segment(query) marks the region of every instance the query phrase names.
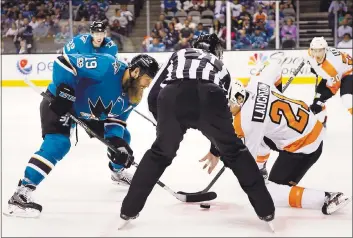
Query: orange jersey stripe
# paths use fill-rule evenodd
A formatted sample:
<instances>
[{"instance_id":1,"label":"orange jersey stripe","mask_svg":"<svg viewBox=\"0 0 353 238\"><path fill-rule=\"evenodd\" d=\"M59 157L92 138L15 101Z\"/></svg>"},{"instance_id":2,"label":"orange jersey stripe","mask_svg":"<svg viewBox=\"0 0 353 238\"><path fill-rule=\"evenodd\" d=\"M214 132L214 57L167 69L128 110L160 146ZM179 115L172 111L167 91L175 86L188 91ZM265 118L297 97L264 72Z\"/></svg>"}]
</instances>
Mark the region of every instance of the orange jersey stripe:
<instances>
[{"instance_id":1,"label":"orange jersey stripe","mask_svg":"<svg viewBox=\"0 0 353 238\"><path fill-rule=\"evenodd\" d=\"M319 136L322 130L323 126L321 122L317 121L312 131L303 137L290 144L285 147L284 148L285 151L290 152L294 152L301 148L314 142Z\"/></svg>"},{"instance_id":2,"label":"orange jersey stripe","mask_svg":"<svg viewBox=\"0 0 353 238\"><path fill-rule=\"evenodd\" d=\"M291 207L302 208L302 198L304 190L304 188L302 187L297 186L293 186L290 191L289 196L289 204Z\"/></svg>"},{"instance_id":3,"label":"orange jersey stripe","mask_svg":"<svg viewBox=\"0 0 353 238\"><path fill-rule=\"evenodd\" d=\"M322 68L326 73L332 77L337 77L335 76L339 73L337 71L331 63L327 60L325 60L322 64ZM340 80L333 85L328 87L333 94L336 94L341 85Z\"/></svg>"},{"instance_id":4,"label":"orange jersey stripe","mask_svg":"<svg viewBox=\"0 0 353 238\"><path fill-rule=\"evenodd\" d=\"M337 71L331 63L327 60L325 60L322 64L322 69L328 74L332 77L335 77L338 73Z\"/></svg>"},{"instance_id":5,"label":"orange jersey stripe","mask_svg":"<svg viewBox=\"0 0 353 238\"><path fill-rule=\"evenodd\" d=\"M245 135L242 129L241 124L241 111L239 111L239 112L234 118L233 122L233 126L235 130L235 132L239 138L244 138Z\"/></svg>"},{"instance_id":6,"label":"orange jersey stripe","mask_svg":"<svg viewBox=\"0 0 353 238\"><path fill-rule=\"evenodd\" d=\"M268 159L270 155L270 153L268 154L263 156L259 156L258 154L256 161L258 163L265 163Z\"/></svg>"}]
</instances>

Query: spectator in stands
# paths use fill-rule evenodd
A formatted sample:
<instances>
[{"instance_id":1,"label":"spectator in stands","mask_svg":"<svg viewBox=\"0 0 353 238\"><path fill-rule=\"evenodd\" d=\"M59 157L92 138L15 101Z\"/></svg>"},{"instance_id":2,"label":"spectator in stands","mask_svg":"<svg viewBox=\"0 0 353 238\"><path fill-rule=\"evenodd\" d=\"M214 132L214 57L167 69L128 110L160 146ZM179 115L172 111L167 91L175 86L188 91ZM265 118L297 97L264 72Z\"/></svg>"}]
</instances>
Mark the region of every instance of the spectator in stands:
<instances>
[{"instance_id":1,"label":"spectator in stands","mask_svg":"<svg viewBox=\"0 0 353 238\"><path fill-rule=\"evenodd\" d=\"M38 25L34 30L33 28L33 33L34 37L40 38L42 37L46 37L48 34L49 28L45 23L45 19L38 19Z\"/></svg>"},{"instance_id":2,"label":"spectator in stands","mask_svg":"<svg viewBox=\"0 0 353 238\"><path fill-rule=\"evenodd\" d=\"M281 34L282 44L282 48L293 48L295 47L296 39L297 29L295 25L293 25L293 22L291 18L288 18L285 25L283 27L282 25Z\"/></svg>"},{"instance_id":3,"label":"spectator in stands","mask_svg":"<svg viewBox=\"0 0 353 238\"><path fill-rule=\"evenodd\" d=\"M109 2L105 0L99 0L98 4L99 10L106 13L108 11L109 7Z\"/></svg>"},{"instance_id":4,"label":"spectator in stands","mask_svg":"<svg viewBox=\"0 0 353 238\"><path fill-rule=\"evenodd\" d=\"M205 9L205 4L203 0L187 0L183 2L183 8L186 12L193 11L203 11L201 10Z\"/></svg>"},{"instance_id":5,"label":"spectator in stands","mask_svg":"<svg viewBox=\"0 0 353 238\"><path fill-rule=\"evenodd\" d=\"M127 18L129 22L129 23L133 23L134 21L134 17L132 13L127 9L127 5L125 4L126 5L121 5L121 15Z\"/></svg>"},{"instance_id":6,"label":"spectator in stands","mask_svg":"<svg viewBox=\"0 0 353 238\"><path fill-rule=\"evenodd\" d=\"M68 26L62 26L60 32L56 34L54 41L54 43L61 45L64 45L70 38L70 32L69 34Z\"/></svg>"},{"instance_id":7,"label":"spectator in stands","mask_svg":"<svg viewBox=\"0 0 353 238\"><path fill-rule=\"evenodd\" d=\"M168 26L168 30L169 30L167 33L166 38L164 42L165 45L167 50L171 50L179 40L179 32L175 30L174 23L172 22L170 22Z\"/></svg>"},{"instance_id":8,"label":"spectator in stands","mask_svg":"<svg viewBox=\"0 0 353 238\"><path fill-rule=\"evenodd\" d=\"M247 10L247 8L244 4L242 7L242 10L238 17L239 20L241 21L240 24L246 19L249 19L251 23L253 22L252 17L252 16Z\"/></svg>"},{"instance_id":9,"label":"spectator in stands","mask_svg":"<svg viewBox=\"0 0 353 238\"><path fill-rule=\"evenodd\" d=\"M184 29L183 27L180 31L179 38L180 40L185 39L190 43L193 38L193 31L189 26L189 22L190 21L186 20L184 22Z\"/></svg>"},{"instance_id":10,"label":"spectator in stands","mask_svg":"<svg viewBox=\"0 0 353 238\"><path fill-rule=\"evenodd\" d=\"M89 19L89 13L87 8L85 4L80 4L78 7L75 19L75 21L81 21L82 18Z\"/></svg>"},{"instance_id":11,"label":"spectator in stands","mask_svg":"<svg viewBox=\"0 0 353 238\"><path fill-rule=\"evenodd\" d=\"M116 10L115 8L115 15L111 17L110 16L109 22L111 26L115 20L118 20L119 22L119 27L124 28L124 33L127 30L128 20L126 17L122 16L121 11L121 10L117 8Z\"/></svg>"},{"instance_id":12,"label":"spectator in stands","mask_svg":"<svg viewBox=\"0 0 353 238\"><path fill-rule=\"evenodd\" d=\"M31 53L32 48L33 44L33 30L31 26L30 27L28 18L24 18L23 25L20 29L19 27L19 34L23 40L24 40L26 45L26 49L28 53Z\"/></svg>"},{"instance_id":13,"label":"spectator in stands","mask_svg":"<svg viewBox=\"0 0 353 238\"><path fill-rule=\"evenodd\" d=\"M352 35L352 27L348 25L348 19L346 18L342 21L342 25L338 28L338 36L339 38L343 38L343 36L347 33L351 35Z\"/></svg>"},{"instance_id":14,"label":"spectator in stands","mask_svg":"<svg viewBox=\"0 0 353 238\"><path fill-rule=\"evenodd\" d=\"M197 25L197 29L194 31L194 35L193 38L195 39L201 35L208 34L208 31L205 29L204 28L202 23L200 23Z\"/></svg>"},{"instance_id":15,"label":"spectator in stands","mask_svg":"<svg viewBox=\"0 0 353 238\"><path fill-rule=\"evenodd\" d=\"M154 37L152 41L152 45L151 43L147 49L148 52L161 52L165 51L165 46L161 41L160 43L160 38L158 37Z\"/></svg>"},{"instance_id":16,"label":"spectator in stands","mask_svg":"<svg viewBox=\"0 0 353 238\"><path fill-rule=\"evenodd\" d=\"M18 17L15 22L17 27L18 28L19 28L23 26L24 19L23 14L19 13L18 16Z\"/></svg>"},{"instance_id":17,"label":"spectator in stands","mask_svg":"<svg viewBox=\"0 0 353 238\"><path fill-rule=\"evenodd\" d=\"M260 27L256 27L254 32L251 37L251 40L252 48L257 49L263 49L267 47L268 43L267 44L267 39L266 35L262 30Z\"/></svg>"},{"instance_id":18,"label":"spectator in stands","mask_svg":"<svg viewBox=\"0 0 353 238\"><path fill-rule=\"evenodd\" d=\"M164 28L168 28L168 24L165 20L165 14L163 13L161 13L159 17L159 20L162 24Z\"/></svg>"},{"instance_id":19,"label":"spectator in stands","mask_svg":"<svg viewBox=\"0 0 353 238\"><path fill-rule=\"evenodd\" d=\"M348 33L345 33L343 37L343 40L338 43L337 48L351 48L349 49L353 48L353 46L352 35Z\"/></svg>"},{"instance_id":20,"label":"spectator in stands","mask_svg":"<svg viewBox=\"0 0 353 238\"><path fill-rule=\"evenodd\" d=\"M218 35L219 35L222 29L222 25L218 19L214 19L213 24L213 25L210 29L210 34L214 33Z\"/></svg>"},{"instance_id":21,"label":"spectator in stands","mask_svg":"<svg viewBox=\"0 0 353 238\"><path fill-rule=\"evenodd\" d=\"M39 24L37 21L36 17L34 16L33 16L30 23L29 24L32 28L33 29L37 28Z\"/></svg>"},{"instance_id":22,"label":"spectator in stands","mask_svg":"<svg viewBox=\"0 0 353 238\"><path fill-rule=\"evenodd\" d=\"M345 12L347 11L347 7L345 2L342 0L333 0L330 5L330 6L328 10L329 13L334 13L339 11L342 10Z\"/></svg>"},{"instance_id":23,"label":"spectator in stands","mask_svg":"<svg viewBox=\"0 0 353 238\"><path fill-rule=\"evenodd\" d=\"M172 0L164 0L162 5L161 6L161 7L164 11L165 13L169 11L174 12L174 13L178 11L179 10L181 10L181 6L180 1Z\"/></svg>"},{"instance_id":24,"label":"spectator in stands","mask_svg":"<svg viewBox=\"0 0 353 238\"><path fill-rule=\"evenodd\" d=\"M267 14L263 11L263 7L261 6L259 6L258 9L258 11L254 14L253 21L255 23L261 20L261 21L266 22L267 20Z\"/></svg>"},{"instance_id":25,"label":"spectator in stands","mask_svg":"<svg viewBox=\"0 0 353 238\"><path fill-rule=\"evenodd\" d=\"M196 28L196 24L197 23L193 22L193 18L190 14L189 17L188 15L185 22L184 20L184 24L183 27L185 27L185 23L186 21L190 24L189 25L188 27L189 27L193 30L197 29Z\"/></svg>"},{"instance_id":26,"label":"spectator in stands","mask_svg":"<svg viewBox=\"0 0 353 238\"><path fill-rule=\"evenodd\" d=\"M19 46L18 54L24 54L31 53L28 50L28 43L27 45L26 40L20 37L19 40L20 41Z\"/></svg>"},{"instance_id":27,"label":"spectator in stands","mask_svg":"<svg viewBox=\"0 0 353 238\"><path fill-rule=\"evenodd\" d=\"M15 23L13 22L11 26L11 28L9 28L5 35L5 37L9 37L13 39L15 42L16 40L16 38L18 34L18 29Z\"/></svg>"},{"instance_id":28,"label":"spectator in stands","mask_svg":"<svg viewBox=\"0 0 353 238\"><path fill-rule=\"evenodd\" d=\"M107 37L109 37L116 43L117 43L119 51L122 51L124 47L122 34L120 34L122 30L122 28L119 28L119 21L117 20L115 20L112 26L107 26Z\"/></svg>"},{"instance_id":29,"label":"spectator in stands","mask_svg":"<svg viewBox=\"0 0 353 238\"><path fill-rule=\"evenodd\" d=\"M215 18L218 19L224 18L226 14L226 2L225 0L219 1L217 0L215 3Z\"/></svg>"},{"instance_id":30,"label":"spectator in stands","mask_svg":"<svg viewBox=\"0 0 353 238\"><path fill-rule=\"evenodd\" d=\"M173 21L174 25L176 31L180 31L183 27L183 26L180 22L178 18L179 17L173 17L171 20L172 23Z\"/></svg>"},{"instance_id":31,"label":"spectator in stands","mask_svg":"<svg viewBox=\"0 0 353 238\"><path fill-rule=\"evenodd\" d=\"M289 18L289 17L293 19L294 20L296 16L296 14L292 4L288 3L283 5L286 7L283 10L283 14L285 19Z\"/></svg>"},{"instance_id":32,"label":"spectator in stands","mask_svg":"<svg viewBox=\"0 0 353 238\"><path fill-rule=\"evenodd\" d=\"M215 6L216 0L204 0L205 6L205 8L213 11L215 10Z\"/></svg>"},{"instance_id":33,"label":"spectator in stands","mask_svg":"<svg viewBox=\"0 0 353 238\"><path fill-rule=\"evenodd\" d=\"M329 26L332 31L332 36L334 36L335 26L336 28L334 21L335 23L335 14L337 14L337 18L339 22L341 17L342 18L345 14L347 10L347 7L344 1L340 0L333 0L328 10L329 13L328 18L329 22Z\"/></svg>"},{"instance_id":34,"label":"spectator in stands","mask_svg":"<svg viewBox=\"0 0 353 238\"><path fill-rule=\"evenodd\" d=\"M159 20L157 23L156 21L154 28L152 29L152 33L154 33L156 37L160 37L159 35L159 31L162 30L167 31L167 29L164 29L163 25Z\"/></svg>"},{"instance_id":35,"label":"spectator in stands","mask_svg":"<svg viewBox=\"0 0 353 238\"><path fill-rule=\"evenodd\" d=\"M246 31L246 35L247 34L251 35L253 32L253 28L251 23L249 19L245 19L242 23L241 29Z\"/></svg>"},{"instance_id":36,"label":"spectator in stands","mask_svg":"<svg viewBox=\"0 0 353 238\"><path fill-rule=\"evenodd\" d=\"M175 45L174 50L176 51L181 49L190 48L191 46L191 45L187 39L186 38L182 38L179 42L179 43Z\"/></svg>"},{"instance_id":37,"label":"spectator in stands","mask_svg":"<svg viewBox=\"0 0 353 238\"><path fill-rule=\"evenodd\" d=\"M251 36L248 34L247 34L245 30L239 30L238 33L236 41L236 43L233 47L233 48L238 49L250 49L251 47Z\"/></svg>"}]
</instances>

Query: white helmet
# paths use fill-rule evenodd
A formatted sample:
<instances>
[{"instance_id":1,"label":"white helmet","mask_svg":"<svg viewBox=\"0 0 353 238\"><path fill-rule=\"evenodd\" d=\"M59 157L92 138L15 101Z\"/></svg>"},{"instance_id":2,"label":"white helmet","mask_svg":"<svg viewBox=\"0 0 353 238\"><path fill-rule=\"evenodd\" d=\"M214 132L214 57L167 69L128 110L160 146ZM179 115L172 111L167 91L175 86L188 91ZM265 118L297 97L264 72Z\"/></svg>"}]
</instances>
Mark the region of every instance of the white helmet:
<instances>
[{"instance_id":1,"label":"white helmet","mask_svg":"<svg viewBox=\"0 0 353 238\"><path fill-rule=\"evenodd\" d=\"M322 63L325 58L326 53L327 51L328 45L324 37L314 37L310 44L310 55L315 59L317 63Z\"/></svg>"},{"instance_id":2,"label":"white helmet","mask_svg":"<svg viewBox=\"0 0 353 238\"><path fill-rule=\"evenodd\" d=\"M234 79L235 80L231 80L231 82L228 95L228 99L231 104L236 104L234 105L242 106L242 103L238 103L237 97L239 96L243 96L244 100L245 100L246 95L246 91L242 83L238 80Z\"/></svg>"},{"instance_id":3,"label":"white helmet","mask_svg":"<svg viewBox=\"0 0 353 238\"><path fill-rule=\"evenodd\" d=\"M313 49L324 49L322 48L326 49L328 46L327 41L323 38L325 37L314 37L311 42L310 44L310 48Z\"/></svg>"}]
</instances>

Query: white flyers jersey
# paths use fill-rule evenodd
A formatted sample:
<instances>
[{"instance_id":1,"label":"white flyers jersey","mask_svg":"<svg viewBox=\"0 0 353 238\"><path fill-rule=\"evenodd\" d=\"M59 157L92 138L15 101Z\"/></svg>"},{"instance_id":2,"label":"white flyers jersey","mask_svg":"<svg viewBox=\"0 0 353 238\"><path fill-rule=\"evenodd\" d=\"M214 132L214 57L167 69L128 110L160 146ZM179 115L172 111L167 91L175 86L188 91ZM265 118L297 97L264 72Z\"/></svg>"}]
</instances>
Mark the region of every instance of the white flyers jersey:
<instances>
[{"instance_id":1,"label":"white flyers jersey","mask_svg":"<svg viewBox=\"0 0 353 238\"><path fill-rule=\"evenodd\" d=\"M334 48L328 47L326 54L325 59L322 64L318 64L311 54L310 49L308 51L308 61L317 74L322 78L327 80L327 86L331 91L334 95L340 87L341 81L342 78L348 75L352 75L353 70L352 69L352 58L348 54L340 52L340 51Z\"/></svg>"},{"instance_id":2,"label":"white flyers jersey","mask_svg":"<svg viewBox=\"0 0 353 238\"><path fill-rule=\"evenodd\" d=\"M259 76L252 79L246 88L247 92L249 92L249 96L243 105L241 110L234 118L234 128L238 137L245 137L245 144L255 159L259 155L264 155L261 150L261 146L264 136L272 140L278 149L294 153L303 153L308 154L316 151L323 139L324 134L323 125L317 119L313 113L309 111L309 106L302 101L294 100L286 97L276 89L271 78Z\"/></svg>"}]
</instances>

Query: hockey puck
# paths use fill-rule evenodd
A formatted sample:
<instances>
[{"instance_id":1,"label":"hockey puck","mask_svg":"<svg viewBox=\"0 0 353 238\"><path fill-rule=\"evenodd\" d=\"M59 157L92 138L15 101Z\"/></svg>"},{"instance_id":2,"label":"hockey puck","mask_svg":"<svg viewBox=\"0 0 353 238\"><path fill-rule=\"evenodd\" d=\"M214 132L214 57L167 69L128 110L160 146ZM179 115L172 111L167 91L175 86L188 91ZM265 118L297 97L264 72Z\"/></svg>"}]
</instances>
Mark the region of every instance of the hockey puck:
<instances>
[{"instance_id":1,"label":"hockey puck","mask_svg":"<svg viewBox=\"0 0 353 238\"><path fill-rule=\"evenodd\" d=\"M210 208L210 204L206 203L201 203L200 206L201 208L208 209Z\"/></svg>"}]
</instances>

